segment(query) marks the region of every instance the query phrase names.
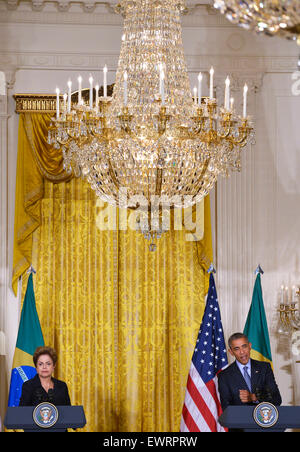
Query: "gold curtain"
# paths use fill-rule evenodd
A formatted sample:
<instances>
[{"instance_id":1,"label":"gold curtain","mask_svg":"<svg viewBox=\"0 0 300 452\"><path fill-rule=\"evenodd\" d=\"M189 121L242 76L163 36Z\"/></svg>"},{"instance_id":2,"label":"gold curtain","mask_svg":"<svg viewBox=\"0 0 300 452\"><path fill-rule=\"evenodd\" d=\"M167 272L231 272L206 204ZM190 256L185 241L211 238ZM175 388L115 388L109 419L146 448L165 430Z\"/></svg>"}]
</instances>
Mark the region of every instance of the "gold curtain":
<instances>
[{"instance_id":1,"label":"gold curtain","mask_svg":"<svg viewBox=\"0 0 300 452\"><path fill-rule=\"evenodd\" d=\"M32 245L32 234L39 227L41 219L40 204L43 197L44 189L44 180L47 179L54 182L61 182L71 179L63 170L63 162L62 155L47 144L47 132L51 119L52 114L26 113L20 115L18 141L18 153L16 181L15 217L14 240L14 248L12 282L12 287L15 294L17 294L18 279L29 267L31 263Z\"/></svg>"},{"instance_id":2,"label":"gold curtain","mask_svg":"<svg viewBox=\"0 0 300 452\"><path fill-rule=\"evenodd\" d=\"M206 270L212 260L209 197L204 200L204 237L200 242L186 241L186 231L169 231L159 240L156 252L149 252L149 243L136 231L99 230L100 208L94 193L81 178L55 183L37 170L36 179L42 187L38 201L34 204L38 212L36 226L30 236L31 253L28 245L26 260L29 266L31 262L37 271L34 282L37 307L46 343L57 348L59 359L55 376L67 382L72 403L83 405L86 413L88 431L179 431L180 419L190 362L204 309L204 298L207 286ZM32 160L38 169L32 148L25 131L26 124L21 117L20 125L17 182L19 195L16 199L16 228L27 220L32 211L18 210L22 192L26 194L21 182L25 177L26 155L31 153ZM15 240L15 263L21 254L20 243ZM42 146L33 151L42 155ZM34 146L42 142L40 137Z\"/></svg>"}]
</instances>

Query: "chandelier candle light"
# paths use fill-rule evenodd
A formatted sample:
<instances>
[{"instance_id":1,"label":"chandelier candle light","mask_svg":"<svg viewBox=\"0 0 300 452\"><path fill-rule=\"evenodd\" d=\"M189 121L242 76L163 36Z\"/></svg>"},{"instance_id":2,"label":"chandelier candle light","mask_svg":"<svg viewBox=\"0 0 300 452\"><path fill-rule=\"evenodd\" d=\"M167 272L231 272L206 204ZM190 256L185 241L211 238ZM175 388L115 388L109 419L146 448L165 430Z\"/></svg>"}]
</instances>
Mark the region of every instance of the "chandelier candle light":
<instances>
[{"instance_id":1,"label":"chandelier candle light","mask_svg":"<svg viewBox=\"0 0 300 452\"><path fill-rule=\"evenodd\" d=\"M300 291L299 287L293 286L291 289L287 286L282 285L280 295L280 306L278 310L280 317L279 333L290 334L291 331L300 330L300 317L299 313L300 305Z\"/></svg>"},{"instance_id":2,"label":"chandelier candle light","mask_svg":"<svg viewBox=\"0 0 300 452\"><path fill-rule=\"evenodd\" d=\"M62 149L66 171L86 178L99 197L108 203L120 206L120 190L126 187L126 199L122 198L122 207L136 208L137 204L145 207L145 220L140 227L147 237L152 239L164 231L164 227L157 219L159 209L157 199L177 207L183 207L188 207L202 200L212 188L219 175L228 175L231 170L240 170L240 153L254 133L247 115L247 90L244 94L243 114L239 115L233 109L233 102L230 97L230 78L226 79L224 105L218 107L214 92L214 68L209 71L209 97L202 97L202 72L198 77L198 84L192 96L183 50L180 15L185 6L183 0L123 0L117 7L124 17L124 32L114 89L112 97L107 97L107 65L103 70L103 97L93 97L93 80L90 76L90 97L87 106L82 100L82 78L78 77L78 103L71 103L71 82L68 83L68 110L59 112L59 101L57 115L49 128L48 143Z\"/></svg>"}]
</instances>

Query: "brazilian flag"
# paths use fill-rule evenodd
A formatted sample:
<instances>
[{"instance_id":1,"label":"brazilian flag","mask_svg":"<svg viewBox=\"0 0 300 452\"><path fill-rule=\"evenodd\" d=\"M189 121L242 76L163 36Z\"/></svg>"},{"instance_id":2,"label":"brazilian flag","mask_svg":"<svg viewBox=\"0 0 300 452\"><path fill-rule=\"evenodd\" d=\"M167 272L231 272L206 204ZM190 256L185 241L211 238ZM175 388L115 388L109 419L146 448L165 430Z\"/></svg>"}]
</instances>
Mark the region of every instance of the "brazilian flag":
<instances>
[{"instance_id":1,"label":"brazilian flag","mask_svg":"<svg viewBox=\"0 0 300 452\"><path fill-rule=\"evenodd\" d=\"M36 307L33 285L32 272L28 279L27 287L22 310L17 339L16 347L13 362L13 367L11 377L9 397L8 402L8 406L19 406L23 383L29 379L33 378L36 374L36 370L33 361L33 355L37 347L44 345L44 341Z\"/></svg>"},{"instance_id":2,"label":"brazilian flag","mask_svg":"<svg viewBox=\"0 0 300 452\"><path fill-rule=\"evenodd\" d=\"M262 293L261 280L261 275L259 272L256 277L253 293L251 306L248 315L244 329L244 334L248 337L249 341L252 345L251 353L250 357L256 360L268 362L272 365L272 359L268 328L265 312Z\"/></svg>"}]
</instances>

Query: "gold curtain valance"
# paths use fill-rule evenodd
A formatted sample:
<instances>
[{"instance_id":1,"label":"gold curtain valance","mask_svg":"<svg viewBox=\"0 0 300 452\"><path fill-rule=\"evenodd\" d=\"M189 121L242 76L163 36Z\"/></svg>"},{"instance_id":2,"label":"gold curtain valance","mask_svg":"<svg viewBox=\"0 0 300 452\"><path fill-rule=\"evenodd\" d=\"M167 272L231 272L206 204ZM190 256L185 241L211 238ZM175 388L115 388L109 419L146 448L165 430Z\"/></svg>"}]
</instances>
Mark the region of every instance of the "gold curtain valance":
<instances>
[{"instance_id":1,"label":"gold curtain valance","mask_svg":"<svg viewBox=\"0 0 300 452\"><path fill-rule=\"evenodd\" d=\"M61 150L55 149L47 143L47 134L52 115L50 114L26 113L21 115L24 124L24 128L26 135L33 157L41 175L49 181L56 183L70 180L71 176L66 173L63 168L63 159Z\"/></svg>"},{"instance_id":2,"label":"gold curtain valance","mask_svg":"<svg viewBox=\"0 0 300 452\"><path fill-rule=\"evenodd\" d=\"M32 234L40 224L40 203L43 197L44 191L44 179L57 183L69 180L70 176L63 171L63 161L61 152L54 149L47 144L47 129L50 123L52 115L51 113L20 113L18 148L18 154L16 178L15 219L14 244L14 250L12 284L13 291L17 295L17 283L19 278L29 267L31 263L32 245Z\"/></svg>"}]
</instances>

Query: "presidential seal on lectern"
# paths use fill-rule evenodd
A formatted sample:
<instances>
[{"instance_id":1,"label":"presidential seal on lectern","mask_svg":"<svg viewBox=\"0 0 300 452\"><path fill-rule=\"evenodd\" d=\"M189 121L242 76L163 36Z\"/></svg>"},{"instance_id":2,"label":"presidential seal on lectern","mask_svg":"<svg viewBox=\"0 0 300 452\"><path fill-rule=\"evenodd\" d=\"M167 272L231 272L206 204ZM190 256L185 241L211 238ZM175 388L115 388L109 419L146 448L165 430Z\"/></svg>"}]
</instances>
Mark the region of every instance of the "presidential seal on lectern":
<instances>
[{"instance_id":1,"label":"presidential seal on lectern","mask_svg":"<svg viewBox=\"0 0 300 452\"><path fill-rule=\"evenodd\" d=\"M269 428L273 426L277 423L279 415L278 412L277 408L272 403L268 402L263 402L258 404L255 408L253 412L253 417L256 424L263 428Z\"/></svg>"}]
</instances>

